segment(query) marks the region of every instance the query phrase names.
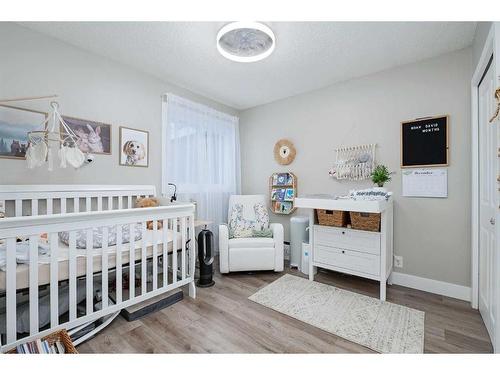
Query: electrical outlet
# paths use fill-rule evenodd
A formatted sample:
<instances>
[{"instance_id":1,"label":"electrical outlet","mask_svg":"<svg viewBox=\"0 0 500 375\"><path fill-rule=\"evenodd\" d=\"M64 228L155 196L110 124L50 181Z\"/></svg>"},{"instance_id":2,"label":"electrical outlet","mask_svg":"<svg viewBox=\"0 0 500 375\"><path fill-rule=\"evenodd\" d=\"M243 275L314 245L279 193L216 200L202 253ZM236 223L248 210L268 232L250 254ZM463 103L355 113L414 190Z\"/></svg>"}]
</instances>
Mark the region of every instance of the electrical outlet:
<instances>
[{"instance_id":1,"label":"electrical outlet","mask_svg":"<svg viewBox=\"0 0 500 375\"><path fill-rule=\"evenodd\" d=\"M395 254L394 259L394 267L401 268L403 267L403 257L401 256L396 256Z\"/></svg>"}]
</instances>

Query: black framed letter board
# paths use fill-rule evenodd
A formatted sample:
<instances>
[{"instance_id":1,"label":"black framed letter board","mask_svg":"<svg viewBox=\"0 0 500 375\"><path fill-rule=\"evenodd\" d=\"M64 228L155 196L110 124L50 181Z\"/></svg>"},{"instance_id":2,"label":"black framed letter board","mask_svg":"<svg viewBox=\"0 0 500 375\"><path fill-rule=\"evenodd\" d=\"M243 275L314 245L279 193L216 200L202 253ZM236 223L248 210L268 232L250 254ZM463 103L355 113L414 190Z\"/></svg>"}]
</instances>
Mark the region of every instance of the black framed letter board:
<instances>
[{"instance_id":1,"label":"black framed letter board","mask_svg":"<svg viewBox=\"0 0 500 375\"><path fill-rule=\"evenodd\" d=\"M448 116L437 116L439 117L426 118L403 122L401 124L401 167L448 166Z\"/></svg>"}]
</instances>

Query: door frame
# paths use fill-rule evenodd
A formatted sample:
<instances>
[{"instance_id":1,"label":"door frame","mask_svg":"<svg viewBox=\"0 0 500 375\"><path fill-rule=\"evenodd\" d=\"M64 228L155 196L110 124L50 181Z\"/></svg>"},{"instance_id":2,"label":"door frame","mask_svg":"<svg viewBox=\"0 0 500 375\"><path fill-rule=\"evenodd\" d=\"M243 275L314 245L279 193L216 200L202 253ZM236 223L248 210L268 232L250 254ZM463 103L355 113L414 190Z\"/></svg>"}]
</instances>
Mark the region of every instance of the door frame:
<instances>
[{"instance_id":1,"label":"door frame","mask_svg":"<svg viewBox=\"0 0 500 375\"><path fill-rule=\"evenodd\" d=\"M479 149L478 88L492 55L493 59L490 68L500 84L500 78L498 75L500 71L500 22L493 22L490 29L487 37L478 63L474 71L471 82L471 104L472 176L472 181L471 192L472 196L471 205L471 245L471 304L474 309L478 309L479 279ZM500 286L496 291L496 314L495 321L499 327L495 327L492 342L495 352L500 352ZM496 243L494 266L497 275L500 275L500 242L498 239ZM496 220L497 224L495 228L497 238L500 239L500 217L498 209L496 215ZM496 169L498 172L498 158L496 158ZM497 192L496 199L496 207L499 204ZM497 150L499 145L497 140Z\"/></svg>"}]
</instances>

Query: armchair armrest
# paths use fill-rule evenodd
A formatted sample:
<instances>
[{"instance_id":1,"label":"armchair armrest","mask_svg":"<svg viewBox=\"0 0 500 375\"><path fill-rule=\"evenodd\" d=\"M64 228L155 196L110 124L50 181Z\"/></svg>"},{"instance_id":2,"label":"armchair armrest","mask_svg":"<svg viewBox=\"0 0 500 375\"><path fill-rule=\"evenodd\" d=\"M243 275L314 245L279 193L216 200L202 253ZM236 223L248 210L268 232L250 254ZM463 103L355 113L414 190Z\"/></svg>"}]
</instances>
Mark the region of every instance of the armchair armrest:
<instances>
[{"instance_id":1,"label":"armchair armrest","mask_svg":"<svg viewBox=\"0 0 500 375\"><path fill-rule=\"evenodd\" d=\"M228 247L229 243L229 230L227 224L220 224L219 227L219 264L221 273L229 273L229 251Z\"/></svg>"},{"instance_id":2,"label":"armchair armrest","mask_svg":"<svg viewBox=\"0 0 500 375\"><path fill-rule=\"evenodd\" d=\"M273 232L273 237L275 245L275 272L279 272L283 271L284 267L284 229L282 224L278 223L270 223L270 228Z\"/></svg>"}]
</instances>

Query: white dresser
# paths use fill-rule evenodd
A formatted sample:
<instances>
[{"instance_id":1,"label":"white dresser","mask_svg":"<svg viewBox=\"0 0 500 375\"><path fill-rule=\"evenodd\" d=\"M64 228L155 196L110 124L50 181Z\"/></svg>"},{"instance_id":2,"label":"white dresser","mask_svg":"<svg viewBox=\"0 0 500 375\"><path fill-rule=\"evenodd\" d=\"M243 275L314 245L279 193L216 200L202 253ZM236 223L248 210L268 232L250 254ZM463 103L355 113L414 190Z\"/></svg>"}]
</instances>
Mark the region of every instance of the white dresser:
<instances>
[{"instance_id":1,"label":"white dresser","mask_svg":"<svg viewBox=\"0 0 500 375\"><path fill-rule=\"evenodd\" d=\"M309 276L310 280L314 279L314 266L380 281L380 299L384 301L386 297L386 282L392 271L393 263L393 206L392 199L387 201L367 201L339 200L324 198L307 197L303 198L296 198L295 202L296 208L309 209L310 231L310 241L311 247ZM381 213L381 232L374 232L318 225L316 221L315 209L337 210L358 212Z\"/></svg>"}]
</instances>

